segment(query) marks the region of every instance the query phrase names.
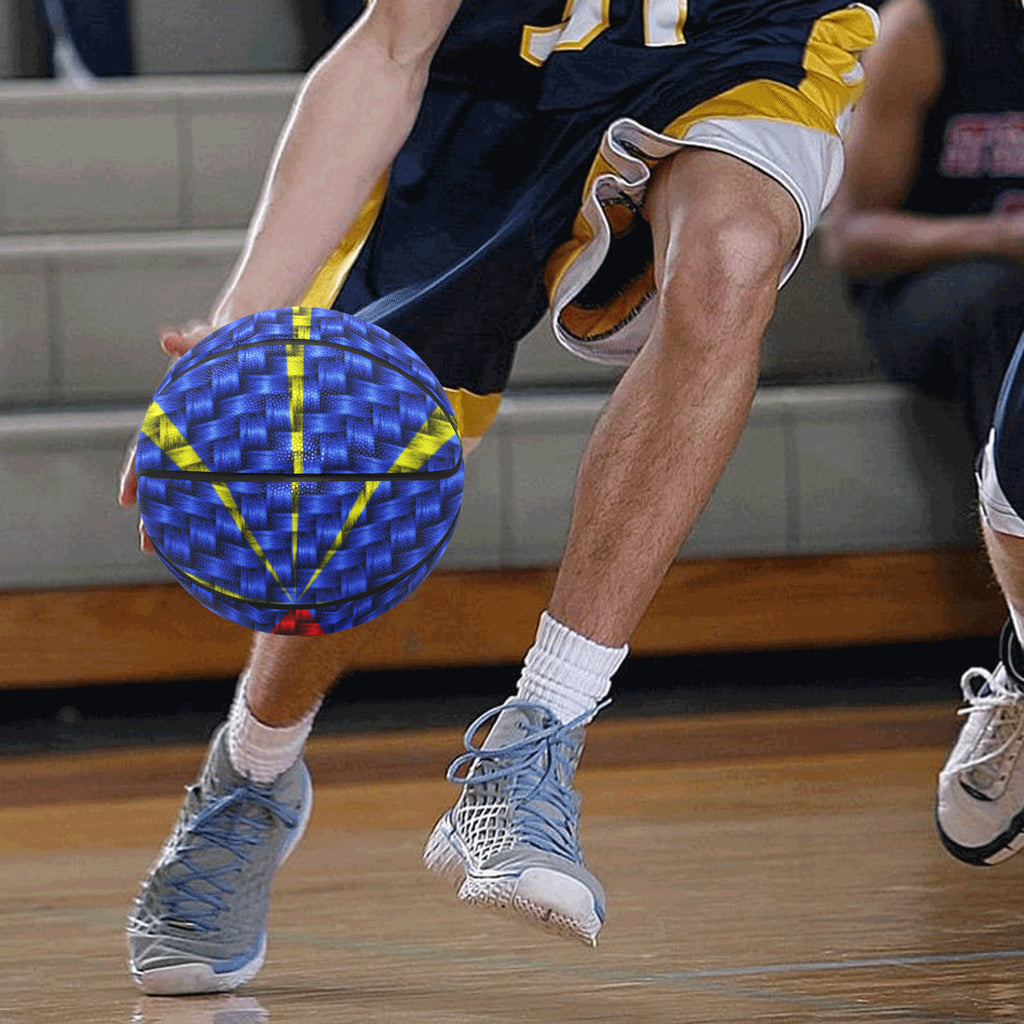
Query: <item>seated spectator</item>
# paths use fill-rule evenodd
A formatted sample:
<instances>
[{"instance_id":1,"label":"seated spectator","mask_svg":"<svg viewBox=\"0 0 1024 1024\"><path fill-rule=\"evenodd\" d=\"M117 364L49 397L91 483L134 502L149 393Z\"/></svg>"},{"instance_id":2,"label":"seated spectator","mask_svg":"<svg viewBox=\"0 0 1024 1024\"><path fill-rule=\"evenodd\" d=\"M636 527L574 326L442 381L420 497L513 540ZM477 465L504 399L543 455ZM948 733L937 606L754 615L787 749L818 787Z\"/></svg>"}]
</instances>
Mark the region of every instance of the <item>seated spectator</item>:
<instances>
[{"instance_id":1,"label":"seated spectator","mask_svg":"<svg viewBox=\"0 0 1024 1024\"><path fill-rule=\"evenodd\" d=\"M850 297L862 316L866 334L883 372L927 393L957 399L977 445L987 437L1003 376L1024 326L1024 63L1021 47L1024 25L1021 3L1008 0L891 0L882 8L880 40L865 59L866 87L850 128L845 177L822 229L826 256L848 276Z\"/></svg>"}]
</instances>

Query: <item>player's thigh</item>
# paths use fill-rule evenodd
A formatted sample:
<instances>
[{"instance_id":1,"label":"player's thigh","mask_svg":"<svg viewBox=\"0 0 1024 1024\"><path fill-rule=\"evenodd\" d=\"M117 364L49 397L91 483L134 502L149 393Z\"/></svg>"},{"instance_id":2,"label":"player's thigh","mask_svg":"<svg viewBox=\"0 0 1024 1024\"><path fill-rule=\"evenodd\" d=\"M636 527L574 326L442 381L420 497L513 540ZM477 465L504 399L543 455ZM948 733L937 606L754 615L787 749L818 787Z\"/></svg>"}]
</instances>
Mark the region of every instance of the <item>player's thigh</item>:
<instances>
[{"instance_id":1,"label":"player's thigh","mask_svg":"<svg viewBox=\"0 0 1024 1024\"><path fill-rule=\"evenodd\" d=\"M763 171L730 154L695 147L682 150L656 166L645 200L645 213L652 227L655 280L664 300L688 295L710 301L753 288L777 290L782 273L800 243L802 224L800 210L790 191Z\"/></svg>"}]
</instances>

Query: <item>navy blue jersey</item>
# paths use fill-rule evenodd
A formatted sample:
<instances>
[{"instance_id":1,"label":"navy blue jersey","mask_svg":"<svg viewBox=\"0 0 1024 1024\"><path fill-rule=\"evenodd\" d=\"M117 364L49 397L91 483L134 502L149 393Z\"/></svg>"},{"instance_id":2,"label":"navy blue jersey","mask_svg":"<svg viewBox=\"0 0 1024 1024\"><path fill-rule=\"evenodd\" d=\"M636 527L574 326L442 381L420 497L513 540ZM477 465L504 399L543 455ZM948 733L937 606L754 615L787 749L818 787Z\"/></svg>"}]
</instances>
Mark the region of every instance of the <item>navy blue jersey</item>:
<instances>
[{"instance_id":1,"label":"navy blue jersey","mask_svg":"<svg viewBox=\"0 0 1024 1024\"><path fill-rule=\"evenodd\" d=\"M607 25L593 15L602 9L602 0L581 0L571 5L571 19L559 36L546 36L531 24L523 32L522 49L525 58L533 51L543 55L545 45L556 45L544 61L538 103L540 109L578 109L606 102L617 102L632 90L674 70L687 47L700 50L707 58L721 57L719 71L711 60L700 79L692 83L695 105L730 87L738 40L742 40L743 60L750 78L761 76L796 88L805 70L793 61L783 38L787 27L815 20L838 7L835 0L658 0L609 0ZM588 43L581 49L573 40L589 28Z\"/></svg>"},{"instance_id":2,"label":"navy blue jersey","mask_svg":"<svg viewBox=\"0 0 1024 1024\"><path fill-rule=\"evenodd\" d=\"M858 54L874 40L876 16L866 7L837 0L573 0L564 18L563 0L464 0L436 55L416 122L386 176L308 290L301 304L343 310L380 325L417 351L449 391L465 436L481 436L507 381L517 343L550 308L559 341L582 357L624 364L642 344L657 304L651 233L642 213L644 191L657 164L690 145L730 153L774 177L792 194L801 214L802 238L787 275L841 175L841 132L860 87ZM344 0L357 17L361 0Z\"/></svg>"},{"instance_id":3,"label":"navy blue jersey","mask_svg":"<svg viewBox=\"0 0 1024 1024\"><path fill-rule=\"evenodd\" d=\"M579 110L621 100L622 96L673 70L679 59L678 46L697 45L706 54L720 53L724 63L721 76L708 72L695 84L694 102L717 94L732 79L725 61L734 59L737 38L745 37L745 63L752 75L759 74L796 87L803 73L776 34L783 27L814 19L837 8L837 0L629 0L505 0L464 0L435 56L430 73L433 82L471 91L477 96L503 99L543 110ZM363 9L362 0L339 0L345 21L352 22Z\"/></svg>"},{"instance_id":4,"label":"navy blue jersey","mask_svg":"<svg viewBox=\"0 0 1024 1024\"><path fill-rule=\"evenodd\" d=\"M973 214L1024 207L1024 11L1019 0L928 0L943 47L944 85L925 122L919 173L904 203L905 209L934 214Z\"/></svg>"}]
</instances>

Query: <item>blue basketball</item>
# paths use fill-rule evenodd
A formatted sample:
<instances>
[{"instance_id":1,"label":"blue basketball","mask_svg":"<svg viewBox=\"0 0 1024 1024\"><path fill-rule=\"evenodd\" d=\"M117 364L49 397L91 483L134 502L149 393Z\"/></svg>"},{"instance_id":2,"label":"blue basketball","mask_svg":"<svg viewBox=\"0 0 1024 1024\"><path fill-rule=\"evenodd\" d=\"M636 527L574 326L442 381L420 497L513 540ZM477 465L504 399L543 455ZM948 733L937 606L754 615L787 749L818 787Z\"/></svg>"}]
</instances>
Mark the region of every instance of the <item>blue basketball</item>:
<instances>
[{"instance_id":1,"label":"blue basketball","mask_svg":"<svg viewBox=\"0 0 1024 1024\"><path fill-rule=\"evenodd\" d=\"M158 388L144 420L135 458L140 513L156 552L180 584L211 611L257 631L299 634L331 633L368 621L398 604L423 581L446 549L460 510L464 474L462 449L453 410L439 382L414 352L387 332L355 317L322 309L297 307L270 310L235 321L211 334L176 363Z\"/></svg>"}]
</instances>

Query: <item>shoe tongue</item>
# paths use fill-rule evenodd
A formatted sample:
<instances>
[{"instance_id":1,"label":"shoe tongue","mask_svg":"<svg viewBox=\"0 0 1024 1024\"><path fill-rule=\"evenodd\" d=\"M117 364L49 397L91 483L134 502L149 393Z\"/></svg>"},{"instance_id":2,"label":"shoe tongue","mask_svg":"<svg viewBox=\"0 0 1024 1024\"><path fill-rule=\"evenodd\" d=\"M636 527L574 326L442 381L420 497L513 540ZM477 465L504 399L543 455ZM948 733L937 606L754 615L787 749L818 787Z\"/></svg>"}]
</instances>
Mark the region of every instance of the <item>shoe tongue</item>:
<instances>
[{"instance_id":1,"label":"shoe tongue","mask_svg":"<svg viewBox=\"0 0 1024 1024\"><path fill-rule=\"evenodd\" d=\"M512 704L508 706L498 715L490 732L481 746L481 751L495 751L497 756L490 759L498 764L505 763L500 756L501 750L529 739L531 735L558 723L553 715L536 708ZM567 763L558 765L558 780L567 786L571 784L573 775L582 751L582 729L575 730L568 737L574 744L572 751L562 747L562 753L568 755ZM510 754L510 759L518 756Z\"/></svg>"},{"instance_id":2,"label":"shoe tongue","mask_svg":"<svg viewBox=\"0 0 1024 1024\"><path fill-rule=\"evenodd\" d=\"M484 750L494 750L520 743L540 726L540 714L533 709L510 705L499 714L481 747Z\"/></svg>"},{"instance_id":3,"label":"shoe tongue","mask_svg":"<svg viewBox=\"0 0 1024 1024\"><path fill-rule=\"evenodd\" d=\"M1015 678L1012 673L1008 671L1003 663L999 663L992 675L993 683L997 680L1002 689L1012 694L1021 695L1024 691L1020 681ZM993 691L992 685L987 681L979 691L979 696L990 696Z\"/></svg>"},{"instance_id":4,"label":"shoe tongue","mask_svg":"<svg viewBox=\"0 0 1024 1024\"><path fill-rule=\"evenodd\" d=\"M573 804L575 797L571 791L575 762L556 761L556 773L542 785L540 780L549 768L550 747L539 757L540 747L527 747L522 764L525 770L505 782L501 798L511 801L517 813L528 811L535 826L538 821L548 822L545 828L555 828L551 823L565 822L557 828L573 828L567 818L567 804ZM497 766L506 767L514 765L524 754L511 754L502 759L500 749L524 742L533 734L557 724L555 717L538 708L510 705L501 712L481 748L485 751L495 750L495 756L489 760ZM560 850L563 856L569 854Z\"/></svg>"},{"instance_id":5,"label":"shoe tongue","mask_svg":"<svg viewBox=\"0 0 1024 1024\"><path fill-rule=\"evenodd\" d=\"M241 786L245 781L244 776L236 770L231 763L228 751L226 729L218 738L212 749L207 763L202 774L201 784L207 797L215 799Z\"/></svg>"}]
</instances>

